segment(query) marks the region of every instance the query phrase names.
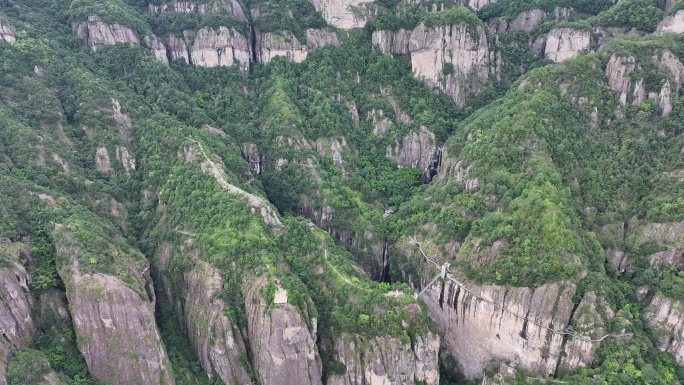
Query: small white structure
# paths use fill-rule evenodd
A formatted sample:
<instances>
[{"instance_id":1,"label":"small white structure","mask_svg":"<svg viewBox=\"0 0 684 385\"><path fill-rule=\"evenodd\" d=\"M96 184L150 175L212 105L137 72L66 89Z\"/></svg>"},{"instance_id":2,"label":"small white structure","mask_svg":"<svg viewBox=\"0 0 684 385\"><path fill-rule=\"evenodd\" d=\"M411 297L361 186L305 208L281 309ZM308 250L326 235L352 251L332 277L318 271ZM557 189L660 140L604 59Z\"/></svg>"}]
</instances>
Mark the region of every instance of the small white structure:
<instances>
[{"instance_id":1,"label":"small white structure","mask_svg":"<svg viewBox=\"0 0 684 385\"><path fill-rule=\"evenodd\" d=\"M281 287L277 287L275 292L274 299L274 304L287 304L288 300L287 291Z\"/></svg>"}]
</instances>

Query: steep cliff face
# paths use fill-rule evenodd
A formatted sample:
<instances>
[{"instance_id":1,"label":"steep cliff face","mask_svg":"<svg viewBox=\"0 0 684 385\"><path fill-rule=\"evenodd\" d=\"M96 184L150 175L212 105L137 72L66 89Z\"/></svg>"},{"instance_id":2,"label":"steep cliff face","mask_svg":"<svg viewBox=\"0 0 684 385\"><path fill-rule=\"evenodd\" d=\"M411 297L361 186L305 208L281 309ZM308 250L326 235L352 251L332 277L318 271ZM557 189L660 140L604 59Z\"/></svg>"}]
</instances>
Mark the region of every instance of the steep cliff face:
<instances>
[{"instance_id":1,"label":"steep cliff face","mask_svg":"<svg viewBox=\"0 0 684 385\"><path fill-rule=\"evenodd\" d=\"M508 21L510 20L504 18L496 19L490 22L489 23L491 29L499 34L515 31L523 31L529 34L529 33L533 31L537 26L547 15L542 9L533 9L520 13L515 19Z\"/></svg>"},{"instance_id":2,"label":"steep cliff face","mask_svg":"<svg viewBox=\"0 0 684 385\"><path fill-rule=\"evenodd\" d=\"M591 34L589 31L570 28L555 28L551 30L546 38L544 53L547 58L555 62L561 62L578 55L582 52L591 49Z\"/></svg>"},{"instance_id":3,"label":"steep cliff face","mask_svg":"<svg viewBox=\"0 0 684 385\"><path fill-rule=\"evenodd\" d=\"M165 45L159 39L154 36L145 36L145 45L148 47L155 57L158 60L165 64L168 64L168 53Z\"/></svg>"},{"instance_id":4,"label":"steep cliff face","mask_svg":"<svg viewBox=\"0 0 684 385\"><path fill-rule=\"evenodd\" d=\"M592 339L601 339L606 333L606 325L614 316L612 309L603 299L599 299L594 292L588 292L577 307L574 313L571 321L574 332L582 336ZM560 364L563 368L572 369L590 367L593 361L596 350L599 346L598 342L593 342L578 338L571 338L564 347L565 354L562 358Z\"/></svg>"},{"instance_id":5,"label":"steep cliff face","mask_svg":"<svg viewBox=\"0 0 684 385\"><path fill-rule=\"evenodd\" d=\"M359 336L344 334L334 341L335 359L345 365L347 371L342 375L332 375L328 378L327 385L356 385L371 384L394 385L419 383L429 385L437 385L439 381L439 369L438 365L440 340L438 336L429 333L423 336L417 336L406 341L391 337L379 337L367 340Z\"/></svg>"},{"instance_id":6,"label":"steep cliff face","mask_svg":"<svg viewBox=\"0 0 684 385\"><path fill-rule=\"evenodd\" d=\"M315 9L320 12L328 23L338 28L344 29L359 28L363 28L365 24L375 16L376 11L372 1L356 0L312 0Z\"/></svg>"},{"instance_id":7,"label":"steep cliff face","mask_svg":"<svg viewBox=\"0 0 684 385\"><path fill-rule=\"evenodd\" d=\"M6 21L0 18L0 40L3 40L11 44L16 41L16 31L15 27L10 24Z\"/></svg>"},{"instance_id":8,"label":"steep cliff face","mask_svg":"<svg viewBox=\"0 0 684 385\"><path fill-rule=\"evenodd\" d=\"M638 246L647 242L655 243L660 250L648 256L648 261L652 267L657 267L663 264L668 264L679 269L684 269L684 223L680 222L672 223L647 223L642 225L635 229L635 242Z\"/></svg>"},{"instance_id":9,"label":"steep cliff face","mask_svg":"<svg viewBox=\"0 0 684 385\"><path fill-rule=\"evenodd\" d=\"M684 81L684 65L667 49L652 56L649 63L637 63L635 56L624 56L612 55L605 71L610 88L614 91L620 93L620 104L624 106L629 104L633 106L638 106L648 100L656 101L660 107L662 116L667 116L672 111L673 101L677 99ZM643 77L632 78L634 70L645 65L656 65L664 73L669 73L670 78L659 84L661 92L647 92L647 86Z\"/></svg>"},{"instance_id":10,"label":"steep cliff face","mask_svg":"<svg viewBox=\"0 0 684 385\"><path fill-rule=\"evenodd\" d=\"M673 354L679 364L684 364L684 303L666 297L660 294L656 294L647 308L645 312L644 317L650 326L661 333L656 342L656 346L662 350Z\"/></svg>"},{"instance_id":11,"label":"steep cliff face","mask_svg":"<svg viewBox=\"0 0 684 385\"><path fill-rule=\"evenodd\" d=\"M441 151L436 142L435 134L422 125L419 131L411 133L403 138L400 146L398 142L394 148L390 146L387 147L386 152L387 157L396 161L399 167L414 167L422 170L427 181L436 171L439 166Z\"/></svg>"},{"instance_id":12,"label":"steep cliff face","mask_svg":"<svg viewBox=\"0 0 684 385\"><path fill-rule=\"evenodd\" d=\"M657 28L657 32L665 32L680 33L684 33L684 10L679 10L673 15L668 16L659 24Z\"/></svg>"},{"instance_id":13,"label":"steep cliff face","mask_svg":"<svg viewBox=\"0 0 684 385\"><path fill-rule=\"evenodd\" d=\"M475 27L464 23L432 27L426 27L423 23L410 32L406 30L400 30L396 32L384 31L374 31L373 36L373 44L377 46L385 53L405 54L410 53L413 72L416 77L421 79L431 86L437 86L452 97L459 107L464 107L468 93L478 91L483 83L488 81L491 73L496 71L496 59L490 54L486 32L482 26Z\"/></svg>"},{"instance_id":14,"label":"steep cliff face","mask_svg":"<svg viewBox=\"0 0 684 385\"><path fill-rule=\"evenodd\" d=\"M491 285L481 286L467 285L468 290L449 280L443 285L437 282L425 292L425 300L429 313L440 329L444 351L456 358L464 375L468 378L480 377L491 360L504 361L508 360L526 369L545 374L554 374L562 346L563 336L549 329L564 330L568 324L573 308L571 299L576 289L574 285L569 283L556 283L543 285L535 289L525 288L508 288Z\"/></svg>"},{"instance_id":15,"label":"steep cliff face","mask_svg":"<svg viewBox=\"0 0 684 385\"><path fill-rule=\"evenodd\" d=\"M126 26L117 23L111 24L105 23L98 15L90 15L86 21L72 22L72 31L87 45L91 48L92 51L97 51L98 48L105 45L111 45L119 43L126 43L139 44L138 38L134 32Z\"/></svg>"},{"instance_id":16,"label":"steep cliff face","mask_svg":"<svg viewBox=\"0 0 684 385\"><path fill-rule=\"evenodd\" d=\"M251 55L251 50L249 41L246 37L235 30L222 26L215 29L205 27L194 33L190 31L185 31L183 37L169 36L169 47L172 59L185 58L189 64L196 66L205 67L228 66L237 65L240 70L245 71L249 68L249 63Z\"/></svg>"},{"instance_id":17,"label":"steep cliff face","mask_svg":"<svg viewBox=\"0 0 684 385\"><path fill-rule=\"evenodd\" d=\"M6 385L6 373L8 357L12 350L24 347L29 342L34 329L34 324L31 314L31 309L33 302L28 289L29 278L28 274L23 266L15 260L18 255L13 258L9 256L5 259L0 248L0 260L3 265L0 269L0 338L0 374L0 385ZM3 244L1 248L5 248Z\"/></svg>"},{"instance_id":18,"label":"steep cliff face","mask_svg":"<svg viewBox=\"0 0 684 385\"><path fill-rule=\"evenodd\" d=\"M217 376L227 385L249 384L252 380L248 372L248 364L245 344L241 334L235 325L226 315L227 303L216 295L223 290L223 283L217 269L204 262L198 262L193 270L185 274L186 294L183 308L185 325L190 342L205 371L213 378Z\"/></svg>"},{"instance_id":19,"label":"steep cliff face","mask_svg":"<svg viewBox=\"0 0 684 385\"><path fill-rule=\"evenodd\" d=\"M373 32L372 37L372 41L373 45L378 46L383 53L404 54L410 53L409 46L412 30L398 29L400 30L394 31L378 30Z\"/></svg>"},{"instance_id":20,"label":"steep cliff face","mask_svg":"<svg viewBox=\"0 0 684 385\"><path fill-rule=\"evenodd\" d=\"M197 2L189 1L175 1L165 2L161 4L148 4L148 11L151 13L187 13L185 14L196 13L202 14L211 13L217 13L225 11L241 21L247 21L247 18L243 9L237 0L220 0L212 3Z\"/></svg>"},{"instance_id":21,"label":"steep cliff face","mask_svg":"<svg viewBox=\"0 0 684 385\"><path fill-rule=\"evenodd\" d=\"M322 364L316 345L316 320L311 318L309 326L296 307L289 303L267 304L261 293L266 282L263 277L245 283L246 290L245 303L249 332L249 338L253 356L253 363L255 371L260 383L264 385L316 385L321 384Z\"/></svg>"},{"instance_id":22,"label":"steep cliff face","mask_svg":"<svg viewBox=\"0 0 684 385\"><path fill-rule=\"evenodd\" d=\"M282 56L294 62L298 63L304 61L307 56L307 47L299 42L297 38L288 31L276 33L266 33L258 35L256 46L256 57L258 62L265 64L277 56Z\"/></svg>"},{"instance_id":23,"label":"steep cliff face","mask_svg":"<svg viewBox=\"0 0 684 385\"><path fill-rule=\"evenodd\" d=\"M68 231L61 233L65 226L59 230L57 245L58 257L64 261L59 268L59 275L65 283L67 295L79 349L84 356L90 372L94 377L112 384L144 383L149 384L174 384L170 366L155 322L154 307L147 297L145 283L148 267L132 263L129 277L130 283L125 283L120 277L98 273L82 273L78 258L79 253L85 252L72 244L72 236Z\"/></svg>"},{"instance_id":24,"label":"steep cliff face","mask_svg":"<svg viewBox=\"0 0 684 385\"><path fill-rule=\"evenodd\" d=\"M475 10L479 10L485 6L491 4L495 3L497 0L459 0L458 3L462 6L468 6Z\"/></svg>"}]
</instances>

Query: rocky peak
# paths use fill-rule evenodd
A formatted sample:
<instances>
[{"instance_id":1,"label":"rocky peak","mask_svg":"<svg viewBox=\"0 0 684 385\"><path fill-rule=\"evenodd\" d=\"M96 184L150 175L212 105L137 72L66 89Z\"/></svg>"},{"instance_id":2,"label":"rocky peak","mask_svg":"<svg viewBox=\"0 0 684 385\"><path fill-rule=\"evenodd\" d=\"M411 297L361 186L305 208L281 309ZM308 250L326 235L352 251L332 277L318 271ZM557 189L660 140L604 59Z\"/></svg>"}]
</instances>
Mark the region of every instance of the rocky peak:
<instances>
[{"instance_id":1,"label":"rocky peak","mask_svg":"<svg viewBox=\"0 0 684 385\"><path fill-rule=\"evenodd\" d=\"M15 27L10 24L6 21L0 18L0 40L3 40L11 44L16 41L16 31Z\"/></svg>"},{"instance_id":2,"label":"rocky peak","mask_svg":"<svg viewBox=\"0 0 684 385\"><path fill-rule=\"evenodd\" d=\"M111 24L104 23L99 15L90 15L86 21L72 22L72 29L79 39L80 39L90 47L92 51L96 51L100 47L106 45L111 45L119 43L126 43L139 44L138 36L128 27L117 23Z\"/></svg>"}]
</instances>

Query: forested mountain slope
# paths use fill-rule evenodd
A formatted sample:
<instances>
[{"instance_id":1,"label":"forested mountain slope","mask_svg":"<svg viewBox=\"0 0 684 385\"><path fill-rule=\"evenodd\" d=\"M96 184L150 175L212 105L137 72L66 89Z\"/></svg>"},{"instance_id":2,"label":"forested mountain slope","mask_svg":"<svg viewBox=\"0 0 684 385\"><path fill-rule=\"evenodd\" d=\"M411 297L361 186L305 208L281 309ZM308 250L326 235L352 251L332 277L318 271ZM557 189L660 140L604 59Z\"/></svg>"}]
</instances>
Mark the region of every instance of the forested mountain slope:
<instances>
[{"instance_id":1,"label":"forested mountain slope","mask_svg":"<svg viewBox=\"0 0 684 385\"><path fill-rule=\"evenodd\" d=\"M684 382L684 98L684 3L671 0L572 1L274 0L0 0L0 345L0 384L499 384L547 383L676 384Z\"/></svg>"}]
</instances>

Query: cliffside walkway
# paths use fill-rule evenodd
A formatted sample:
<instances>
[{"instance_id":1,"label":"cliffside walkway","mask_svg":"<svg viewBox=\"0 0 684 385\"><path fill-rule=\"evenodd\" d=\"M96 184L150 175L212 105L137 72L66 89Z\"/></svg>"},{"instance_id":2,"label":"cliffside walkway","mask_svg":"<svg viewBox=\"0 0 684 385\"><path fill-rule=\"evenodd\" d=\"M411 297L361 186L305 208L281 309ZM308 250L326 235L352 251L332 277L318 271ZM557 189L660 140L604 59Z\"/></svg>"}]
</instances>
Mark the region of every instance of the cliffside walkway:
<instances>
[{"instance_id":1,"label":"cliffside walkway","mask_svg":"<svg viewBox=\"0 0 684 385\"><path fill-rule=\"evenodd\" d=\"M594 342L600 342L609 337L614 337L618 338L625 337L632 337L634 333L607 334L597 339L593 339L589 337L579 335L573 331L563 330L558 330L540 323L527 316L518 313L500 305L489 299L485 298L471 290L462 283L448 274L449 262L441 266L429 258L423 250L420 243L416 239L411 237L410 243L417 245L419 250L426 260L440 269L440 273L427 285L423 289L416 297L423 295L427 289L431 287L438 278L443 277L453 282L466 292L478 299L491 304L495 307L499 309L540 327L548 330L555 334L562 335L567 335L582 341L593 343Z\"/></svg>"}]
</instances>

